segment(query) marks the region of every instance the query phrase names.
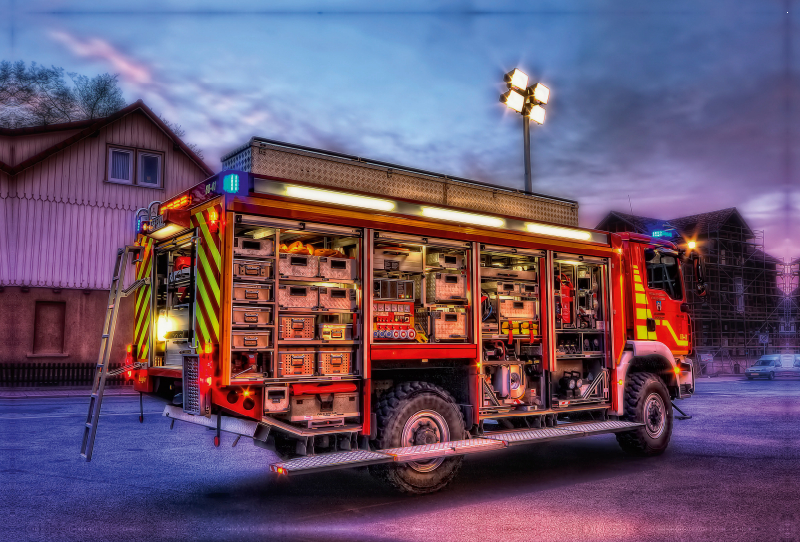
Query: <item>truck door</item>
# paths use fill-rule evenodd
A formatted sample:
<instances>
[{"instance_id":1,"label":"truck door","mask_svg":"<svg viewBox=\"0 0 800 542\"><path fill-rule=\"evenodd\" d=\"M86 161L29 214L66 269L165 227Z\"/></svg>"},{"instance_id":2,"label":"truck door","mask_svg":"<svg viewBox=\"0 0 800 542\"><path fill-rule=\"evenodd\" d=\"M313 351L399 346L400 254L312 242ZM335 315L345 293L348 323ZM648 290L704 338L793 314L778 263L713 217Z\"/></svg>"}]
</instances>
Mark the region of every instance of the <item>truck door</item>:
<instances>
[{"instance_id":1,"label":"truck door","mask_svg":"<svg viewBox=\"0 0 800 542\"><path fill-rule=\"evenodd\" d=\"M635 337L640 340L656 340L663 343L676 355L689 353L689 316L680 309L684 301L683 283L680 268L680 260L677 252L661 247L650 247L639 245L641 259L644 263L644 275L639 274L635 268L633 280L635 291L636 310L635 318L636 324ZM645 299L640 295L644 292Z\"/></svg>"}]
</instances>

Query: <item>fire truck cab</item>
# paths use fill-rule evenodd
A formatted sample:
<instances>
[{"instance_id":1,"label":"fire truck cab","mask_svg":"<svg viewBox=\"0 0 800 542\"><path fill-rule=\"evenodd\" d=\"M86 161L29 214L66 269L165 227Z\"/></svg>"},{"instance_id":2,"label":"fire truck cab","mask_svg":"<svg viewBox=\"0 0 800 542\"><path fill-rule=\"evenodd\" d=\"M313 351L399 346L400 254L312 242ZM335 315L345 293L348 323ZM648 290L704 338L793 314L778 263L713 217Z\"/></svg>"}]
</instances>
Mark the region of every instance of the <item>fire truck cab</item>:
<instances>
[{"instance_id":1,"label":"fire truck cab","mask_svg":"<svg viewBox=\"0 0 800 542\"><path fill-rule=\"evenodd\" d=\"M279 454L271 469L281 475L363 465L404 492L425 493L441 489L454 478L464 456L519 445L613 432L625 451L651 456L665 451L672 431L672 400L690 397L694 390L691 331L680 269L686 253L671 243L635 234L615 234L576 227L577 211L565 219L559 213L570 202L440 177L425 172L263 140L254 140L227 158L225 170L187 191L139 213L137 246L134 344L129 348L136 390L168 398L163 416L216 429L215 446L224 432L251 438L255 444ZM435 181L445 188L445 199L427 184ZM485 195L483 200L468 193L473 189Z\"/></svg>"}]
</instances>

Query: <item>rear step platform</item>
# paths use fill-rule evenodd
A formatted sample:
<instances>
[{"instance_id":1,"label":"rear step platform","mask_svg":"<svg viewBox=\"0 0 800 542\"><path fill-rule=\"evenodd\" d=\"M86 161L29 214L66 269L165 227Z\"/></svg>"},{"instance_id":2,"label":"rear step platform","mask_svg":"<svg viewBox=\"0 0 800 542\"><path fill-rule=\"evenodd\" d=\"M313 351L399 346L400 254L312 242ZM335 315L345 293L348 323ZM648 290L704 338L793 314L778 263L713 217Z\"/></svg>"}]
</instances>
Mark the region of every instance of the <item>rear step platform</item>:
<instances>
[{"instance_id":1,"label":"rear step platform","mask_svg":"<svg viewBox=\"0 0 800 542\"><path fill-rule=\"evenodd\" d=\"M465 455L501 449L511 446L616 432L628 431L644 424L624 421L605 421L561 424L556 427L489 433L479 438L373 451L359 450L333 453L302 457L272 464L270 466L271 471L280 474L299 474L386 463L425 460L441 457Z\"/></svg>"}]
</instances>

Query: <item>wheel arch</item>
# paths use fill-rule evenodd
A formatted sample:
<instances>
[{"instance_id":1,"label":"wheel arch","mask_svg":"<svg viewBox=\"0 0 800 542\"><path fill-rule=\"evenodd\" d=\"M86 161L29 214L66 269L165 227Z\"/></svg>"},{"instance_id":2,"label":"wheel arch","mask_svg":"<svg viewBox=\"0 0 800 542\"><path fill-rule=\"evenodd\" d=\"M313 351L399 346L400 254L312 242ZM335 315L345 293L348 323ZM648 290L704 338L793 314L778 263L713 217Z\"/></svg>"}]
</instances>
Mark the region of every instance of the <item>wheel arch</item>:
<instances>
[{"instance_id":1,"label":"wheel arch","mask_svg":"<svg viewBox=\"0 0 800 542\"><path fill-rule=\"evenodd\" d=\"M624 382L629 374L647 372L657 375L664 383L672 398L677 397L679 384L675 371L676 363L672 352L662 343L655 341L628 341L627 346L617 370L618 378Z\"/></svg>"}]
</instances>

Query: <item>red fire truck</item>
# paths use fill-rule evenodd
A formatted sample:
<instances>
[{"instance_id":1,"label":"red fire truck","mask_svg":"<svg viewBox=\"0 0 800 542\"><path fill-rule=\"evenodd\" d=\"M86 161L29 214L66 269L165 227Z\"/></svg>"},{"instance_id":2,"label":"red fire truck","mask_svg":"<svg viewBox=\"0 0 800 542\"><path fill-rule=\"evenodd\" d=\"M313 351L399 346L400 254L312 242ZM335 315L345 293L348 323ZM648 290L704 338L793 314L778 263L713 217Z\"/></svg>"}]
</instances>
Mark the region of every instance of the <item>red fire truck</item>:
<instances>
[{"instance_id":1,"label":"red fire truck","mask_svg":"<svg viewBox=\"0 0 800 542\"><path fill-rule=\"evenodd\" d=\"M673 427L673 401L693 394L692 343L680 265L693 255L670 242L630 233L617 234L578 228L575 202L518 192L404 167L256 138L224 160L225 170L185 192L139 212L136 243L118 251L99 363L84 434L82 455L91 458L120 298L134 294L134 327L126 368L138 391L168 398L164 417L214 429L217 447L223 432L246 438L280 456L270 469L285 476L362 465L401 490L417 494L439 490L453 479L465 455L548 441L613 432L626 452L653 456L666 450ZM122 287L131 254L136 276L128 288Z\"/></svg>"}]
</instances>

